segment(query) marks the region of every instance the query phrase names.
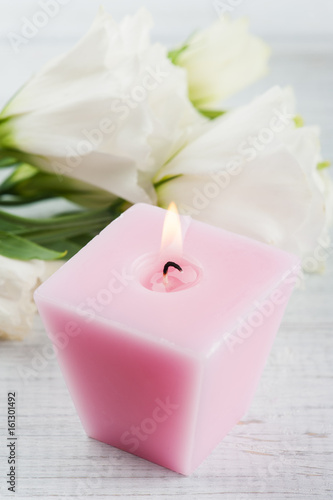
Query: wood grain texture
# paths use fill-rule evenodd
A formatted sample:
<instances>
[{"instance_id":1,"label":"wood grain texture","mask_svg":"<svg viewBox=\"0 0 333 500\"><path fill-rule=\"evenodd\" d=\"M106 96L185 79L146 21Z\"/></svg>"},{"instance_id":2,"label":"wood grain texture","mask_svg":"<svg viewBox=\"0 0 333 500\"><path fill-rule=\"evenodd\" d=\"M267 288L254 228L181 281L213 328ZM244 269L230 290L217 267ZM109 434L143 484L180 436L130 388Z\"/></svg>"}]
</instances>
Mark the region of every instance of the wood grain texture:
<instances>
[{"instance_id":1,"label":"wood grain texture","mask_svg":"<svg viewBox=\"0 0 333 500\"><path fill-rule=\"evenodd\" d=\"M333 497L333 306L333 259L331 258L324 276L310 276L305 281L305 288L294 293L270 356L250 411L220 444L192 476L187 478L89 438L84 434L56 362L52 356L42 324L37 317L33 334L22 343L1 342L0 347L0 471L1 498L11 496L16 498L45 500L93 498L156 499L219 499L244 500L265 499L278 500L311 499L326 500ZM273 57L271 75L257 89L265 88L277 82L294 84L298 95L301 112L308 122L322 123L325 158L333 158L333 150L331 142L333 124L332 93L333 74L332 53L319 54L282 50ZM17 492L15 496L6 491L6 398L10 389L18 392L18 473ZM27 377L23 376L24 371L34 368L34 373ZM243 93L242 99L246 99L250 93Z\"/></svg>"}]
</instances>

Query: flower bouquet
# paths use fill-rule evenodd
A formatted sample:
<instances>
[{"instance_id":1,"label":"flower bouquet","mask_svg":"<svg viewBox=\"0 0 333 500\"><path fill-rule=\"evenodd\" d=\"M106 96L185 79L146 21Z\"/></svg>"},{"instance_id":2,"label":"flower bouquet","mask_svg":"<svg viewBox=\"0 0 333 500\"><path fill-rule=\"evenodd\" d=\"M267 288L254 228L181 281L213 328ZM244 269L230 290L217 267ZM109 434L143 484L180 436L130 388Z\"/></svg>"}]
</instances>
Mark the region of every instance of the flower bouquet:
<instances>
[{"instance_id":1,"label":"flower bouquet","mask_svg":"<svg viewBox=\"0 0 333 500\"><path fill-rule=\"evenodd\" d=\"M304 270L322 271L329 247L328 230L332 213L332 184L320 151L319 130L316 126L305 126L297 114L292 88L273 87L244 106L229 110L223 104L226 99L265 74L270 51L264 42L249 33L246 19L232 21L224 17L205 30L196 32L182 45L172 50L150 40L151 16L145 9L117 24L108 13L101 9L87 34L68 52L49 62L20 89L0 113L0 166L4 174L0 189L0 336L21 339L31 327L35 309L31 293L39 283L132 204L143 202L165 207L173 200L181 213L298 254L302 258ZM42 200L61 198L72 202L70 211L60 214L55 205L53 217L44 218L40 208ZM19 217L11 213L11 207L35 204L36 218Z\"/></svg>"}]
</instances>

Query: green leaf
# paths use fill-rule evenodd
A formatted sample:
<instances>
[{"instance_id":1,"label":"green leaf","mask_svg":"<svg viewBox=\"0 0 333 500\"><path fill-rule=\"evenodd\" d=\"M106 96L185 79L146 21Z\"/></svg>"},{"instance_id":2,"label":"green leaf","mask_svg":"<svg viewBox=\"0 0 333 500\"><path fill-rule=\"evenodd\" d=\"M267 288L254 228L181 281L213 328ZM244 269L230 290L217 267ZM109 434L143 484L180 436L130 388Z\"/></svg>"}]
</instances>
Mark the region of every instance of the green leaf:
<instances>
[{"instance_id":1,"label":"green leaf","mask_svg":"<svg viewBox=\"0 0 333 500\"><path fill-rule=\"evenodd\" d=\"M66 254L66 252L59 252L46 248L21 237L4 231L0 231L0 254L6 257L15 259L24 260L38 259L43 260L54 260L63 258Z\"/></svg>"},{"instance_id":2,"label":"green leaf","mask_svg":"<svg viewBox=\"0 0 333 500\"><path fill-rule=\"evenodd\" d=\"M180 47L180 48L169 51L168 56L168 57L174 65L176 65L180 55L185 51L186 51L189 45L187 43Z\"/></svg>"},{"instance_id":3,"label":"green leaf","mask_svg":"<svg viewBox=\"0 0 333 500\"><path fill-rule=\"evenodd\" d=\"M23 229L23 226L19 226L21 225L15 223L9 219L3 218L0 212L0 231L11 232L18 232L18 231Z\"/></svg>"},{"instance_id":4,"label":"green leaf","mask_svg":"<svg viewBox=\"0 0 333 500\"><path fill-rule=\"evenodd\" d=\"M28 164L20 164L2 183L0 186L0 194L5 193L11 192L15 187L15 186L23 181L32 177L38 172L38 169Z\"/></svg>"},{"instance_id":5,"label":"green leaf","mask_svg":"<svg viewBox=\"0 0 333 500\"><path fill-rule=\"evenodd\" d=\"M52 250L61 252L64 249L66 249L66 259L68 259L74 256L84 245L81 245L71 240L64 240L60 241L55 241L48 244L48 247ZM89 242L91 239L91 235L88 240L87 240L85 244Z\"/></svg>"},{"instance_id":6,"label":"green leaf","mask_svg":"<svg viewBox=\"0 0 333 500\"><path fill-rule=\"evenodd\" d=\"M154 188L157 189L162 185L165 183L175 179L182 176L180 175L182 174L177 174L179 175L171 175L164 177L160 180L159 181L154 183Z\"/></svg>"},{"instance_id":7,"label":"green leaf","mask_svg":"<svg viewBox=\"0 0 333 500\"><path fill-rule=\"evenodd\" d=\"M60 241L58 240L48 242L47 246L53 250L62 251L66 249L67 253L66 256L66 260L72 257L94 237L94 235L90 233L86 234L81 234L77 236L70 237L69 239L65 239Z\"/></svg>"},{"instance_id":8,"label":"green leaf","mask_svg":"<svg viewBox=\"0 0 333 500\"><path fill-rule=\"evenodd\" d=\"M93 187L86 183L74 179L64 178L60 181L57 175L50 173L41 171L37 168L23 162L5 179L0 187L0 205L7 206L23 205L47 199L62 197L70 200L79 205L89 208L107 208L119 199L109 193L98 188Z\"/></svg>"},{"instance_id":9,"label":"green leaf","mask_svg":"<svg viewBox=\"0 0 333 500\"><path fill-rule=\"evenodd\" d=\"M324 161L317 164L317 169L320 170L327 168L331 166L331 162L329 161Z\"/></svg>"},{"instance_id":10,"label":"green leaf","mask_svg":"<svg viewBox=\"0 0 333 500\"><path fill-rule=\"evenodd\" d=\"M296 115L293 119L293 120L295 124L296 128L300 128L304 126L304 120L301 115Z\"/></svg>"},{"instance_id":11,"label":"green leaf","mask_svg":"<svg viewBox=\"0 0 333 500\"><path fill-rule=\"evenodd\" d=\"M26 218L0 211L0 236L2 240L0 246L0 254L14 258L25 260L31 258L38 258L46 260L61 258L68 252L67 257L71 257L107 225L125 210L126 206L125 202L119 199L116 203L106 209L100 210L88 210L41 219ZM32 249L38 256L31 256Z\"/></svg>"},{"instance_id":12,"label":"green leaf","mask_svg":"<svg viewBox=\"0 0 333 500\"><path fill-rule=\"evenodd\" d=\"M198 111L204 116L210 119L211 120L213 120L221 116L227 112L224 110L213 110L207 109L209 110L201 109L199 107Z\"/></svg>"},{"instance_id":13,"label":"green leaf","mask_svg":"<svg viewBox=\"0 0 333 500\"><path fill-rule=\"evenodd\" d=\"M82 235L82 232L90 232L91 238L95 235L102 229L111 221L109 217L106 219L102 219L102 221L95 221L88 223L88 222L83 226L81 225L65 227L50 227L50 229L31 229L17 233L15 233L37 243L49 246L53 242L73 237Z\"/></svg>"},{"instance_id":14,"label":"green leaf","mask_svg":"<svg viewBox=\"0 0 333 500\"><path fill-rule=\"evenodd\" d=\"M83 230L90 225L98 227L101 224L109 222L119 215L118 211L111 208L107 209L101 210L87 210L64 215L60 215L48 218L39 219L20 217L0 210L0 230L2 229L2 225L5 224L10 227L12 231L19 232L25 230L50 230L51 228L66 229L73 229L81 227L82 231L80 232L87 232Z\"/></svg>"},{"instance_id":15,"label":"green leaf","mask_svg":"<svg viewBox=\"0 0 333 500\"><path fill-rule=\"evenodd\" d=\"M14 158L10 157L2 157L4 158L0 158L0 168L4 168L6 167L13 166L18 163L18 160Z\"/></svg>"}]
</instances>

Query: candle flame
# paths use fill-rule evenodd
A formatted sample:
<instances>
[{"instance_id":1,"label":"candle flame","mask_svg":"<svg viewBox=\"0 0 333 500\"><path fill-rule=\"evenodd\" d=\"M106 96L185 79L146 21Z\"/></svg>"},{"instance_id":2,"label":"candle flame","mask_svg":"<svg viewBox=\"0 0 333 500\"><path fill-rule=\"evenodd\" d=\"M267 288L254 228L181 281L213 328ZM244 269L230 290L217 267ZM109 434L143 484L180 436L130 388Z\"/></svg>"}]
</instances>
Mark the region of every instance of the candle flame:
<instances>
[{"instance_id":1,"label":"candle flame","mask_svg":"<svg viewBox=\"0 0 333 500\"><path fill-rule=\"evenodd\" d=\"M168 208L165 218L162 235L161 248L161 252L167 252L171 258L171 256L180 256L182 253L182 245L183 247L181 225L179 214L175 202L171 202Z\"/></svg>"}]
</instances>

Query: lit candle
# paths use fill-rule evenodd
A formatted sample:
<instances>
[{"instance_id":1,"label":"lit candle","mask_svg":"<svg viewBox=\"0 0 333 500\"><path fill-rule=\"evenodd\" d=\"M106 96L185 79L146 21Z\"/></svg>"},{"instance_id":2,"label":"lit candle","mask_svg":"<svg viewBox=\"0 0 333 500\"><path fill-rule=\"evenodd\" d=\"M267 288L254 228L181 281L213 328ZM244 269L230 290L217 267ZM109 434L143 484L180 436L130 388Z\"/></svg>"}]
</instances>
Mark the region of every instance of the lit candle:
<instances>
[{"instance_id":1,"label":"lit candle","mask_svg":"<svg viewBox=\"0 0 333 500\"><path fill-rule=\"evenodd\" d=\"M137 269L139 269L140 281L144 287L153 291L160 292L173 292L180 291L195 285L199 281L201 274L200 266L183 256L183 239L180 218L175 204L171 203L165 217L162 234L161 243L161 248L157 254L145 256L137 261ZM188 227L189 220L184 217L184 227Z\"/></svg>"},{"instance_id":2,"label":"lit candle","mask_svg":"<svg viewBox=\"0 0 333 500\"><path fill-rule=\"evenodd\" d=\"M178 215L174 207L169 211L138 203L105 229L43 284L35 293L36 302L55 350L70 392L85 430L89 436L184 474L190 474L239 420L248 408L293 287L299 262L296 256L249 239Z\"/></svg>"}]
</instances>

